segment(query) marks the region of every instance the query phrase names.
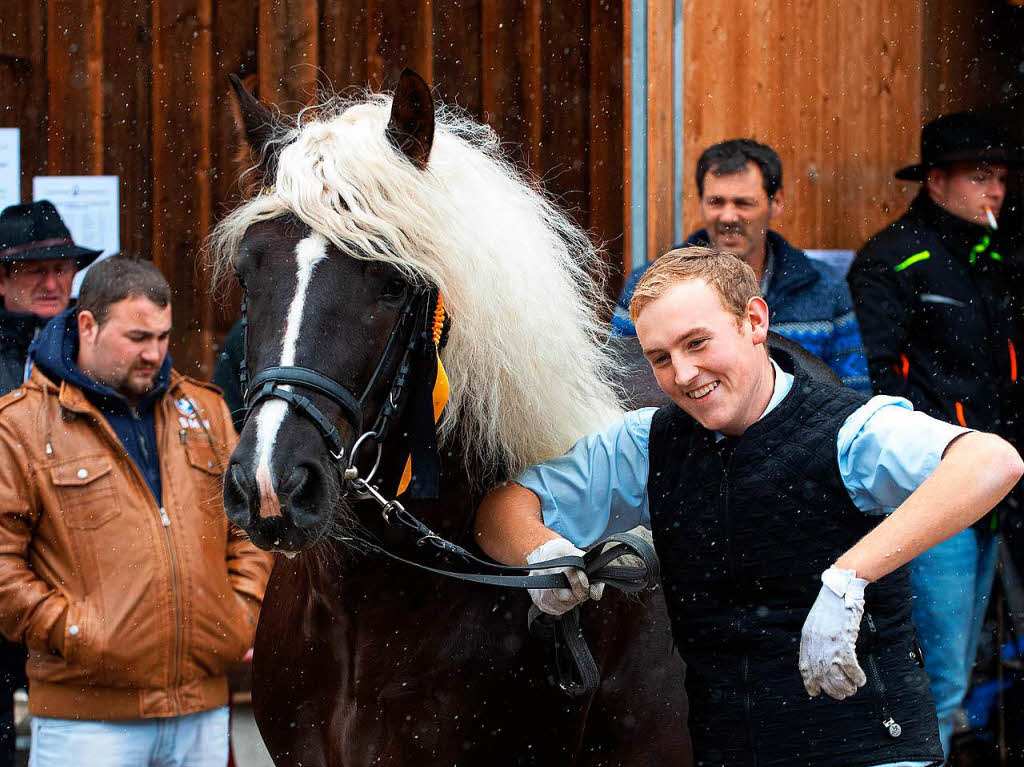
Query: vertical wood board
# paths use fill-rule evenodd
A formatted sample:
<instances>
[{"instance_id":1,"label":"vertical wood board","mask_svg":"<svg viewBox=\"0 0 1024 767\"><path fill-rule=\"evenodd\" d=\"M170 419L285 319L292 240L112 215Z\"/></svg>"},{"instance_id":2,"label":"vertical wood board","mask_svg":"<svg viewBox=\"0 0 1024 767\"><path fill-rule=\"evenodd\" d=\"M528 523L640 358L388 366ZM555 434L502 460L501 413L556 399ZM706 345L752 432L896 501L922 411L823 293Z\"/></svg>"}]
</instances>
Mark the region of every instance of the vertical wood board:
<instances>
[{"instance_id":1,"label":"vertical wood board","mask_svg":"<svg viewBox=\"0 0 1024 767\"><path fill-rule=\"evenodd\" d=\"M624 109L624 68L621 56L608 56L607 51L622 51L625 41L621 0L590 0L589 21L590 27L588 88L589 119L586 142L588 221L592 236L604 246L611 269L607 289L611 297L618 295L625 266L624 214L626 125Z\"/></svg>"},{"instance_id":2,"label":"vertical wood board","mask_svg":"<svg viewBox=\"0 0 1024 767\"><path fill-rule=\"evenodd\" d=\"M673 61L672 56L673 0L647 0L648 16L647 64L648 80L647 159L647 198L648 202L647 245L646 251L648 260L656 259L673 244L673 151L676 139L673 123Z\"/></svg>"},{"instance_id":3,"label":"vertical wood board","mask_svg":"<svg viewBox=\"0 0 1024 767\"><path fill-rule=\"evenodd\" d=\"M545 4L542 14L541 33L542 91L539 157L540 172L546 187L574 217L581 226L588 227L587 137L590 120L589 101L589 60L588 9L587 4L574 0L559 4Z\"/></svg>"},{"instance_id":4,"label":"vertical wood board","mask_svg":"<svg viewBox=\"0 0 1024 767\"><path fill-rule=\"evenodd\" d=\"M212 11L211 0L156 0L153 5L153 173L153 260L169 280L173 290L173 318L176 332L170 349L178 369L206 378L213 373L212 303L208 281L200 259L200 250L212 222L210 176L211 44Z\"/></svg>"},{"instance_id":5,"label":"vertical wood board","mask_svg":"<svg viewBox=\"0 0 1024 767\"><path fill-rule=\"evenodd\" d=\"M915 156L921 97L920 3L893 4L870 0L866 3L826 6L813 0L740 0L726 5L704 0L687 0L685 7L685 139L684 197L685 223L688 231L700 226L694 170L698 156L708 145L731 138L750 137L774 147L782 159L786 206L777 228L800 248L856 248L900 211L913 190L893 182L891 172Z\"/></svg>"},{"instance_id":6,"label":"vertical wood board","mask_svg":"<svg viewBox=\"0 0 1024 767\"><path fill-rule=\"evenodd\" d=\"M20 193L23 202L31 199L32 176L45 174L46 169L48 122L48 80L46 51L47 19L46 3L36 0L11 0L12 6L0 29L0 127L14 127L20 129L21 174Z\"/></svg>"}]
</instances>

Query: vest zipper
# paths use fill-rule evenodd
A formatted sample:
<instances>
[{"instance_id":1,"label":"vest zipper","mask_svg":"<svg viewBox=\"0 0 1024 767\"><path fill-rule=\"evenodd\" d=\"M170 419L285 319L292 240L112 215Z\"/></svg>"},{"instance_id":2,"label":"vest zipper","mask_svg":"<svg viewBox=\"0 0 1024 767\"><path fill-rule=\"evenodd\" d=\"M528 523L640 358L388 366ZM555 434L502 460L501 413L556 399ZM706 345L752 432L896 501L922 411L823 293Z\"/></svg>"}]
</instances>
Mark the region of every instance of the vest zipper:
<instances>
[{"instance_id":1,"label":"vest zipper","mask_svg":"<svg viewBox=\"0 0 1024 767\"><path fill-rule=\"evenodd\" d=\"M868 671L876 688L879 692L882 702L882 725L892 738L898 738L902 733L902 726L896 722L889 712L889 709L886 686L874 653L867 653L867 659ZM865 619L873 639L878 634L871 614L865 611Z\"/></svg>"},{"instance_id":2,"label":"vest zipper","mask_svg":"<svg viewBox=\"0 0 1024 767\"><path fill-rule=\"evenodd\" d=\"M749 684L750 675L749 670L750 665L748 656L743 656L742 661L742 680L746 726L750 753L752 757L752 767L758 767L758 760L755 735L752 718L752 703L750 695Z\"/></svg>"},{"instance_id":3,"label":"vest zipper","mask_svg":"<svg viewBox=\"0 0 1024 767\"><path fill-rule=\"evenodd\" d=\"M728 477L731 466L733 451L729 451L727 458L724 450L720 452L723 468L719 495L723 521L723 526L726 532L725 540L726 546L726 555L731 583L737 583L737 569L734 555L733 540L734 536L732 528L729 501Z\"/></svg>"}]
</instances>

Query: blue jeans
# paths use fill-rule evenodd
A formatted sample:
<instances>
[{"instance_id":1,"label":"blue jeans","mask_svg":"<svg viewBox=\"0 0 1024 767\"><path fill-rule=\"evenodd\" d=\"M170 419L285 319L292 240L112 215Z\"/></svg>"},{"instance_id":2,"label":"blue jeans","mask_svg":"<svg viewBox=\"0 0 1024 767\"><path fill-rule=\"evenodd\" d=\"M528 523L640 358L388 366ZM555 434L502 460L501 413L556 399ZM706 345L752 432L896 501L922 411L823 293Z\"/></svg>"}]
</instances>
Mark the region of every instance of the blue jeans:
<instances>
[{"instance_id":1,"label":"blue jeans","mask_svg":"<svg viewBox=\"0 0 1024 767\"><path fill-rule=\"evenodd\" d=\"M909 565L914 598L913 619L916 625L938 717L939 732L944 752L948 758L955 716L967 692L988 600L994 579L998 555L998 537L988 532L970 528L918 556Z\"/></svg>"},{"instance_id":2,"label":"blue jeans","mask_svg":"<svg viewBox=\"0 0 1024 767\"><path fill-rule=\"evenodd\" d=\"M185 716L149 719L102 721L60 719L34 716L31 721L31 746L29 767L65 767L69 765L88 765L92 767L225 767L228 760L228 708L219 708Z\"/></svg>"}]
</instances>

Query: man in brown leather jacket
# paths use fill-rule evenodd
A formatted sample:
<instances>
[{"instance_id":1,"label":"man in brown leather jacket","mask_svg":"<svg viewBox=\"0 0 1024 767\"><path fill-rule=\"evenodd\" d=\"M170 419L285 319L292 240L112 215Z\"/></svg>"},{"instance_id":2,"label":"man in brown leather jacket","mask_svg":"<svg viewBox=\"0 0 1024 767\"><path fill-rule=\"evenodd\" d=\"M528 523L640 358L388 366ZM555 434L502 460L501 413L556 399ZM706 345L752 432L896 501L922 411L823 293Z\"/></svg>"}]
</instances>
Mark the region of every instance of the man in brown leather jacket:
<instances>
[{"instance_id":1,"label":"man in brown leather jacket","mask_svg":"<svg viewBox=\"0 0 1024 767\"><path fill-rule=\"evenodd\" d=\"M118 256L96 264L82 285L78 307L56 316L33 344L34 368L27 383L0 399L0 632L27 645L33 762L40 767L71 764L223 766L227 760L227 670L251 646L270 560L229 526L222 507L221 474L236 440L228 411L216 388L173 371L166 349L171 327L170 288L153 264Z\"/></svg>"}]
</instances>

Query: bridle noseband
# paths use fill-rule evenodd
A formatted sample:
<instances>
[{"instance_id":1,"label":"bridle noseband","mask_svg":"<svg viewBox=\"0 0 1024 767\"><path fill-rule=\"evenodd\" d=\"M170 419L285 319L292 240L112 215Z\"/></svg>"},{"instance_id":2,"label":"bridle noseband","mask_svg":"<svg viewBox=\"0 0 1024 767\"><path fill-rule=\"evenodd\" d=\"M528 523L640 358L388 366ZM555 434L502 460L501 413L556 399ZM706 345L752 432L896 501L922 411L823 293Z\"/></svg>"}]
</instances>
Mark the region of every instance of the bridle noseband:
<instances>
[{"instance_id":1,"label":"bridle noseband","mask_svg":"<svg viewBox=\"0 0 1024 767\"><path fill-rule=\"evenodd\" d=\"M248 381L247 347L248 335L247 296L244 292L241 309L243 355L239 370L239 377L244 403L246 421L256 405L269 399L281 399L295 412L311 421L323 438L345 481L369 482L377 470L383 445L396 415L408 394L409 375L418 351L428 351L425 344L434 344L429 332L437 293L436 288L422 287L413 290L391 331L375 370L358 396L336 380L316 370L300 366L274 366L263 369ZM300 391L317 393L332 402L358 435L348 456L338 427L309 397L302 395ZM370 396L382 386L382 378L400 355L387 394L371 430L364 430L364 415ZM360 449L372 443L378 447L374 464L365 477L361 477L356 462Z\"/></svg>"}]
</instances>

